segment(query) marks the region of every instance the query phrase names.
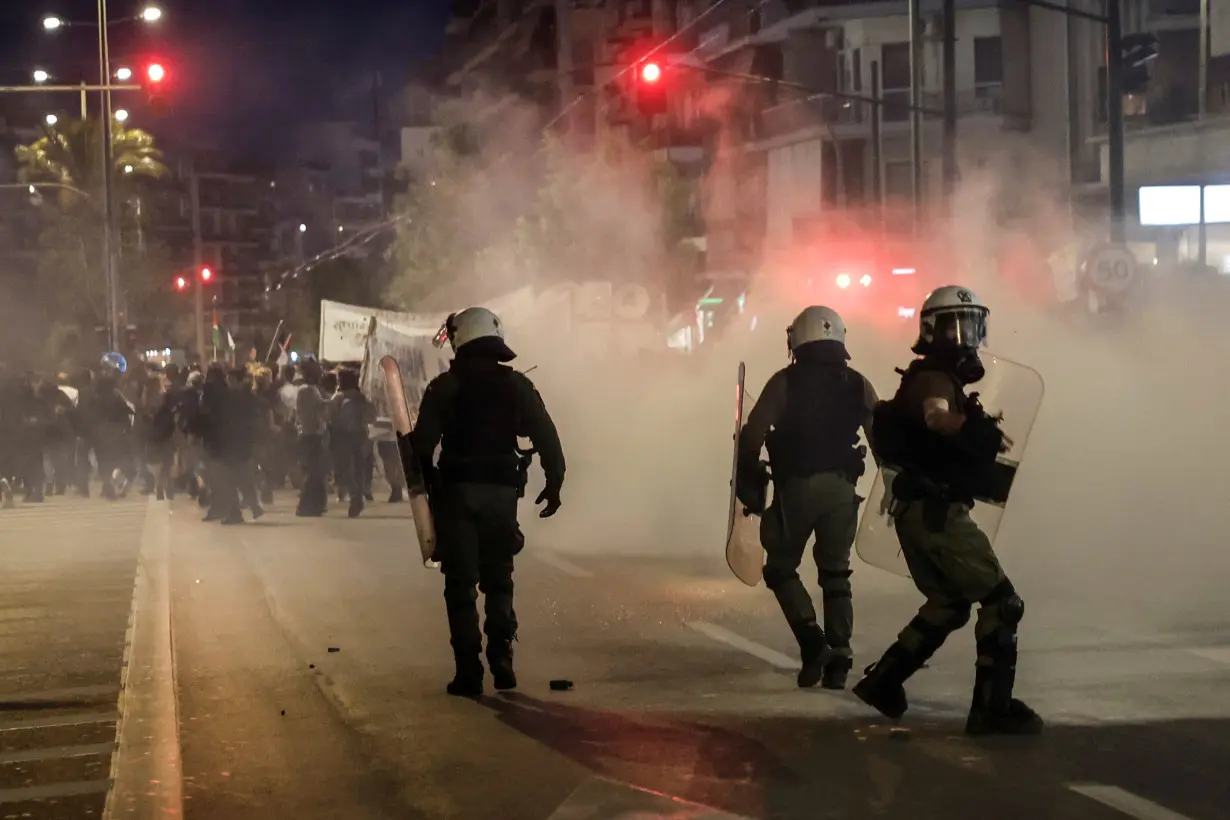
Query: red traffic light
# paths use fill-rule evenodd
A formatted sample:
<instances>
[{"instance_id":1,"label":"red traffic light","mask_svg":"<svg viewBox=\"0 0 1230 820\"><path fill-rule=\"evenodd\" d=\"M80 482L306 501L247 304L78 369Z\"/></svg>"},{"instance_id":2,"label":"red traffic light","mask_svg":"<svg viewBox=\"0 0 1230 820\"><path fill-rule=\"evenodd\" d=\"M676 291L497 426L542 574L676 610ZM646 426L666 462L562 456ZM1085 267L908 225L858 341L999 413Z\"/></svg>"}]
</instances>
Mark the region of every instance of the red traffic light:
<instances>
[{"instance_id":1,"label":"red traffic light","mask_svg":"<svg viewBox=\"0 0 1230 820\"><path fill-rule=\"evenodd\" d=\"M165 79L166 73L164 66L159 63L153 63L147 66L146 73L147 80L152 83L160 83Z\"/></svg>"},{"instance_id":2,"label":"red traffic light","mask_svg":"<svg viewBox=\"0 0 1230 820\"><path fill-rule=\"evenodd\" d=\"M181 291L185 290L189 284L187 280L184 276L180 276L176 278L175 283L176 290Z\"/></svg>"},{"instance_id":3,"label":"red traffic light","mask_svg":"<svg viewBox=\"0 0 1230 820\"><path fill-rule=\"evenodd\" d=\"M203 267L200 272L200 278L203 283L207 283L212 280L213 274L211 268L207 267Z\"/></svg>"},{"instance_id":4,"label":"red traffic light","mask_svg":"<svg viewBox=\"0 0 1230 820\"><path fill-rule=\"evenodd\" d=\"M661 79L662 73L661 67L658 63L652 62L647 62L641 67L640 76L642 81L646 83L656 83Z\"/></svg>"}]
</instances>

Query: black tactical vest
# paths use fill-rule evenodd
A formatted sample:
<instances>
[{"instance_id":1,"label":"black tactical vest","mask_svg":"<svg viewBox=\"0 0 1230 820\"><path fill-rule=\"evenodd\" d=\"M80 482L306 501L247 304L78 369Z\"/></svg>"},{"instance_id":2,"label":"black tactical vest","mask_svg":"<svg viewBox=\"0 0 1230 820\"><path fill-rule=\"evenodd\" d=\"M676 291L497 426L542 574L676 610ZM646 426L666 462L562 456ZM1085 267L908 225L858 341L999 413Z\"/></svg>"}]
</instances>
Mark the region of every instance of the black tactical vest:
<instances>
[{"instance_id":1,"label":"black tactical vest","mask_svg":"<svg viewBox=\"0 0 1230 820\"><path fill-rule=\"evenodd\" d=\"M452 406L445 411L440 462L441 478L450 483L482 483L515 486L519 484L516 450L520 411L513 371L506 366L492 361L455 359L447 376L454 382Z\"/></svg>"},{"instance_id":2,"label":"black tactical vest","mask_svg":"<svg viewBox=\"0 0 1230 820\"><path fill-rule=\"evenodd\" d=\"M773 473L780 476L805 477L827 472L861 475L863 456L857 449L859 430L866 412L864 379L858 372L841 363L811 363L799 361L786 367L787 391L786 410L767 441Z\"/></svg>"},{"instance_id":3,"label":"black tactical vest","mask_svg":"<svg viewBox=\"0 0 1230 820\"><path fill-rule=\"evenodd\" d=\"M943 489L952 501L972 503L974 498L984 494L988 471L995 466L995 452L975 453L968 448L962 435L943 435L927 428L922 406L905 406L904 399L912 381L925 371L940 372L952 382L957 401L951 411L970 414L972 403L964 390L964 386L949 369L938 363L921 359L912 363L903 374L901 383L893 399L878 403L873 416L873 438L875 453L882 463L899 468L906 474L925 479L929 484Z\"/></svg>"}]
</instances>

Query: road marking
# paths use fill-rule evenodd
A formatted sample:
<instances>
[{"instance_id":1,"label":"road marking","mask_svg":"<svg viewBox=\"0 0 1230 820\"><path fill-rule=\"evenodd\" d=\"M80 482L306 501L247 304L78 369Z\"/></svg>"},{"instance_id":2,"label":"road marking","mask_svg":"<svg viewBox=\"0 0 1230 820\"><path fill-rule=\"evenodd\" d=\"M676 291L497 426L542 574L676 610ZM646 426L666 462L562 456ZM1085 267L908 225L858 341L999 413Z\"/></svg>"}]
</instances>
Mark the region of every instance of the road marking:
<instances>
[{"instance_id":1,"label":"road marking","mask_svg":"<svg viewBox=\"0 0 1230 820\"><path fill-rule=\"evenodd\" d=\"M4 752L0 752L0 765L14 763L32 762L44 760L63 759L103 755L109 755L112 751L114 744L110 742L102 743L41 748Z\"/></svg>"},{"instance_id":2,"label":"road marking","mask_svg":"<svg viewBox=\"0 0 1230 820\"><path fill-rule=\"evenodd\" d=\"M690 628L718 641L758 658L778 668L790 670L797 670L800 665L799 661L768 647L748 639L717 625L702 621L690 621L685 624Z\"/></svg>"},{"instance_id":3,"label":"road marking","mask_svg":"<svg viewBox=\"0 0 1230 820\"><path fill-rule=\"evenodd\" d=\"M118 681L113 684L107 684L44 690L32 692L23 692L0 694L0 702L9 703L67 700L77 698L88 698L105 695L116 695L120 688Z\"/></svg>"},{"instance_id":4,"label":"road marking","mask_svg":"<svg viewBox=\"0 0 1230 820\"><path fill-rule=\"evenodd\" d=\"M110 781L106 779L101 780L68 782L50 785L5 789L0 789L0 803L14 803L38 800L101 793L108 792Z\"/></svg>"},{"instance_id":5,"label":"road marking","mask_svg":"<svg viewBox=\"0 0 1230 820\"><path fill-rule=\"evenodd\" d=\"M1230 646L1207 646L1203 647L1185 647L1184 650L1189 653L1208 660L1227 665L1230 665Z\"/></svg>"},{"instance_id":6,"label":"road marking","mask_svg":"<svg viewBox=\"0 0 1230 820\"><path fill-rule=\"evenodd\" d=\"M1117 787L1097 784L1067 784L1068 789L1139 820L1191 820L1190 818Z\"/></svg>"},{"instance_id":7,"label":"road marking","mask_svg":"<svg viewBox=\"0 0 1230 820\"><path fill-rule=\"evenodd\" d=\"M118 721L118 713L114 710L108 711L46 716L23 720L0 721L0 732L9 731L18 731L27 729L65 727Z\"/></svg>"},{"instance_id":8,"label":"road marking","mask_svg":"<svg viewBox=\"0 0 1230 820\"><path fill-rule=\"evenodd\" d=\"M533 554L539 561L560 571L578 578L593 578L593 573L554 553L547 551L535 551Z\"/></svg>"}]
</instances>

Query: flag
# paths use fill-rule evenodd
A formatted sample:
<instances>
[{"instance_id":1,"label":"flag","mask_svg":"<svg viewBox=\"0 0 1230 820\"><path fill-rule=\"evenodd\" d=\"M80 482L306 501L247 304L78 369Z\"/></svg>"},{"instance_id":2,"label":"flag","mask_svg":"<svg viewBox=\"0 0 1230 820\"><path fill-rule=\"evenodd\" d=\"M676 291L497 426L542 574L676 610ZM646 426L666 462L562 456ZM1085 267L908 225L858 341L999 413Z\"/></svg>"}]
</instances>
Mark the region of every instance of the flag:
<instances>
[{"instance_id":1,"label":"flag","mask_svg":"<svg viewBox=\"0 0 1230 820\"><path fill-rule=\"evenodd\" d=\"M290 363L290 358L288 349L291 337L294 334L288 334L280 347L280 352L277 358L276 362L279 367L284 367Z\"/></svg>"},{"instance_id":2,"label":"flag","mask_svg":"<svg viewBox=\"0 0 1230 820\"><path fill-rule=\"evenodd\" d=\"M226 331L227 342L227 346L229 350L234 351L236 348L235 340L229 330Z\"/></svg>"}]
</instances>

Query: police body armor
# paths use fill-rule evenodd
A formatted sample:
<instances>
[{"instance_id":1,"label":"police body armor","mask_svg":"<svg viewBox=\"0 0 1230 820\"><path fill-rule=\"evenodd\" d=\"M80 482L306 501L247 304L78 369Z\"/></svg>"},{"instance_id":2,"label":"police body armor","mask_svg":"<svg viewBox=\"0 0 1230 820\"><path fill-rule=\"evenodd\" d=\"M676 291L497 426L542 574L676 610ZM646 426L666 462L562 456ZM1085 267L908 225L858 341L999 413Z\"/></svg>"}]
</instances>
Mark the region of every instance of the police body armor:
<instances>
[{"instance_id":1,"label":"police body armor","mask_svg":"<svg viewBox=\"0 0 1230 820\"><path fill-rule=\"evenodd\" d=\"M854 484L865 471L865 449L858 446L859 432L865 413L865 386L861 375L844 365L796 362L786 367L787 389L787 404L783 417L767 437L766 443L775 478L803 478L828 472L844 475Z\"/></svg>"},{"instance_id":2,"label":"police body armor","mask_svg":"<svg viewBox=\"0 0 1230 820\"><path fill-rule=\"evenodd\" d=\"M911 364L902 374L902 381L893 399L877 403L873 417L873 449L880 462L895 469L897 473L890 488L892 496L899 502L923 501L932 509L926 517L937 523L942 522L947 505L955 503L972 507L976 499L1003 503L1016 468L996 461L1004 438L997 419L986 414L975 394L967 395L963 385L949 369L937 363L922 359ZM943 435L927 428L920 407L913 412L903 405L903 398L911 381L924 371L940 372L950 379L961 406L952 409L966 415L967 421L957 435Z\"/></svg>"},{"instance_id":3,"label":"police body armor","mask_svg":"<svg viewBox=\"0 0 1230 820\"><path fill-rule=\"evenodd\" d=\"M513 381L514 371L503 365L485 362L460 362L455 359L449 375L456 381L454 405L443 430L441 455L439 465L439 480L445 484L469 483L502 485L520 489L524 486L523 460L517 448L517 431L519 427L517 392Z\"/></svg>"}]
</instances>

